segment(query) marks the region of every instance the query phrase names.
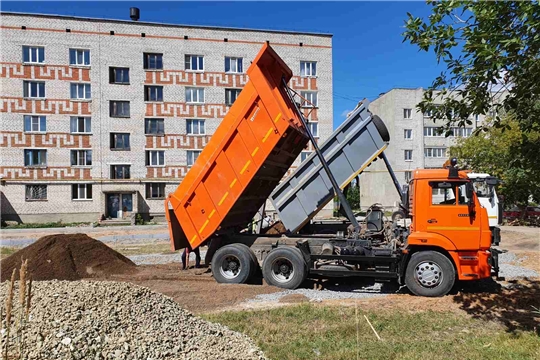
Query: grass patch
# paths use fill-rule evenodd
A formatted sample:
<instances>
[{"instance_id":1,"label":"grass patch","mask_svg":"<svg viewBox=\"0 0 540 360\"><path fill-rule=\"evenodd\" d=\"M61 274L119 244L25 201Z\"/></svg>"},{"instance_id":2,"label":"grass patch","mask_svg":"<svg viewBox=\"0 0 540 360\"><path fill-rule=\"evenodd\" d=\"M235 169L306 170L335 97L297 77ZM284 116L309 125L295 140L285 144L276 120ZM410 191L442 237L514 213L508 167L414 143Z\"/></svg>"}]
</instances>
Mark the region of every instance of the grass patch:
<instances>
[{"instance_id":1,"label":"grass patch","mask_svg":"<svg viewBox=\"0 0 540 360\"><path fill-rule=\"evenodd\" d=\"M1 246L0 249L0 260L10 256L12 254L21 249L22 248L12 247L7 247Z\"/></svg>"},{"instance_id":2,"label":"grass patch","mask_svg":"<svg viewBox=\"0 0 540 360\"><path fill-rule=\"evenodd\" d=\"M540 356L540 337L531 332L508 333L496 323L472 319L464 315L451 313L425 312L411 314L394 312L364 312L358 309L358 324L354 307L320 306L302 303L302 305L259 311L229 312L202 315L209 321L221 323L254 339L269 358L274 359L451 359L531 359ZM383 340L378 341L362 315L366 314Z\"/></svg>"},{"instance_id":3,"label":"grass patch","mask_svg":"<svg viewBox=\"0 0 540 360\"><path fill-rule=\"evenodd\" d=\"M118 251L125 256L137 255L146 254L170 254L174 252L171 250L169 241L165 243L149 244L125 244L117 246L113 246L114 250Z\"/></svg>"},{"instance_id":4,"label":"grass patch","mask_svg":"<svg viewBox=\"0 0 540 360\"><path fill-rule=\"evenodd\" d=\"M65 223L58 221L59 222L36 223L22 223L14 225L8 225L0 227L3 229L23 229L44 228L68 227L73 227L83 225L91 226L91 223L83 222Z\"/></svg>"}]
</instances>

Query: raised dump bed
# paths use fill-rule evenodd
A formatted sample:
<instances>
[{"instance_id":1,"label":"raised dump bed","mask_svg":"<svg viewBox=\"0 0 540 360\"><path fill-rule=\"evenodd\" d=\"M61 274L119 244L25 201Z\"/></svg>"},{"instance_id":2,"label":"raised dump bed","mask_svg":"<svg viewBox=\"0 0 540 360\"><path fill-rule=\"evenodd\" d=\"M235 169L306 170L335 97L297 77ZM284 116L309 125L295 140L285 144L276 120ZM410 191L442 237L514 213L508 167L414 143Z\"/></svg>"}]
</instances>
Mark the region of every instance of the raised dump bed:
<instances>
[{"instance_id":1,"label":"raised dump bed","mask_svg":"<svg viewBox=\"0 0 540 360\"><path fill-rule=\"evenodd\" d=\"M292 72L270 46L265 44L247 71L249 80L202 152L175 192L169 195L165 202L167 220L168 220L172 248L176 250L188 246L193 249L199 246L217 232L229 232L246 227L308 142L308 137L297 112L283 85L283 79L287 82L292 78Z\"/></svg>"},{"instance_id":2,"label":"raised dump bed","mask_svg":"<svg viewBox=\"0 0 540 360\"><path fill-rule=\"evenodd\" d=\"M380 118L371 114L368 109L369 101L364 101L352 112L344 122L320 147L322 153L334 177L342 189L347 185L386 149L390 140L388 130ZM293 233L297 232L325 206L335 195L332 185L316 153L312 153L305 161L272 192L270 199L286 229Z\"/></svg>"}]
</instances>

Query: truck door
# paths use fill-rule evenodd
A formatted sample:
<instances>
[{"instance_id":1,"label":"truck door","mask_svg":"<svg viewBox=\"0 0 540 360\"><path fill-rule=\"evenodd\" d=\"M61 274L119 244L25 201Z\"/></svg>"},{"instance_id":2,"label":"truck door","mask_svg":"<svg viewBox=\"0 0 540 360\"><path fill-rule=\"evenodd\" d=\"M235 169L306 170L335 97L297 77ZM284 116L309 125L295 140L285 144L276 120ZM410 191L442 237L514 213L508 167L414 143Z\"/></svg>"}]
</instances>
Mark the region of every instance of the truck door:
<instances>
[{"instance_id":1,"label":"truck door","mask_svg":"<svg viewBox=\"0 0 540 360\"><path fill-rule=\"evenodd\" d=\"M480 245L480 208L475 208L478 203L474 198L470 204L466 189L468 181L447 181L430 181L431 195L428 214L425 225L427 232L437 233L447 238L454 243L457 248L463 250L477 250Z\"/></svg>"}]
</instances>

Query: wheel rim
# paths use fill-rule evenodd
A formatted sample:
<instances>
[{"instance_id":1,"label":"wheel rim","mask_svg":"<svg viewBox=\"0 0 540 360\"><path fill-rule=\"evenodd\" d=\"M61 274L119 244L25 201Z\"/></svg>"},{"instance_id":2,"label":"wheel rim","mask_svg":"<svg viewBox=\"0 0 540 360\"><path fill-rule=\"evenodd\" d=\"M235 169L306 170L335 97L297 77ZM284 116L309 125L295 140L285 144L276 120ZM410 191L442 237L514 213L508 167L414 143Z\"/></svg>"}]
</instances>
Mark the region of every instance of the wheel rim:
<instances>
[{"instance_id":1,"label":"wheel rim","mask_svg":"<svg viewBox=\"0 0 540 360\"><path fill-rule=\"evenodd\" d=\"M437 287L441 284L443 277L443 273L440 266L436 263L432 261L428 261L420 263L416 266L415 271L415 277L416 281L424 287L429 288Z\"/></svg>"},{"instance_id":2,"label":"wheel rim","mask_svg":"<svg viewBox=\"0 0 540 360\"><path fill-rule=\"evenodd\" d=\"M293 276L295 272L293 265L288 259L284 258L276 258L272 263L272 269L271 273L272 277L276 282L281 283L285 283L289 281Z\"/></svg>"},{"instance_id":3,"label":"wheel rim","mask_svg":"<svg viewBox=\"0 0 540 360\"><path fill-rule=\"evenodd\" d=\"M227 255L222 261L219 268L220 273L224 278L229 279L233 279L237 277L241 272L242 268L239 258L233 255Z\"/></svg>"}]
</instances>

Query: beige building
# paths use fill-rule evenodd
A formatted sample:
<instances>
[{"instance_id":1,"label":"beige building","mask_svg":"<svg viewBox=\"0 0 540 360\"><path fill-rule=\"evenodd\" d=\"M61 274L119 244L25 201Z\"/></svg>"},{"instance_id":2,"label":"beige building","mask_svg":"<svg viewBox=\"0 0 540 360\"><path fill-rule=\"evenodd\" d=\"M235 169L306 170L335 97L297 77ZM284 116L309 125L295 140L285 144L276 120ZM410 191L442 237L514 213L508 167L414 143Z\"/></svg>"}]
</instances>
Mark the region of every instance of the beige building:
<instances>
[{"instance_id":1,"label":"beige building","mask_svg":"<svg viewBox=\"0 0 540 360\"><path fill-rule=\"evenodd\" d=\"M310 117L311 129L322 142L333 132L332 71L332 36L327 34L193 26L3 12L1 16L0 103L0 144L1 214L3 220L30 222L62 221L66 222L95 221L102 216L109 218L129 218L135 213L158 218L164 215L164 197L177 187L227 112L248 79L245 72L263 44L268 41L295 73L290 86L317 105Z\"/></svg>"},{"instance_id":2,"label":"beige building","mask_svg":"<svg viewBox=\"0 0 540 360\"><path fill-rule=\"evenodd\" d=\"M471 116L472 125L465 128L453 128L452 136L446 137L438 131L444 122L438 121L434 122L431 117L418 111L416 107L423 97L424 90L420 88L413 89L395 88L381 95L370 103L369 109L373 113L379 115L386 125L390 134L390 144L385 152L400 184L403 186L408 183L411 178L413 170L417 169L440 168L448 158L448 151L450 146L454 145L459 137L470 136L476 127L482 124L485 115ZM399 196L383 162L378 160L360 176L360 199L362 208L366 208L375 203L380 203L390 210L397 207Z\"/></svg>"}]
</instances>

